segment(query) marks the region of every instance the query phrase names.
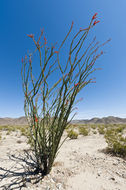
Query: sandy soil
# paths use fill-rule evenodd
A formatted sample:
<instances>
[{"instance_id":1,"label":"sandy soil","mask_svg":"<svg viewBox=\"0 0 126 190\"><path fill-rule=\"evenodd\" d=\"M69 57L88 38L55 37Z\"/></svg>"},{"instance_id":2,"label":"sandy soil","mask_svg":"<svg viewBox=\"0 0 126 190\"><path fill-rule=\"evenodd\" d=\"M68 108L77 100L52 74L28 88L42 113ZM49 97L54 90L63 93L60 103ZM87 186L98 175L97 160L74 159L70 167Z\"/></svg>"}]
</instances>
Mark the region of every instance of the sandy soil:
<instances>
[{"instance_id":1,"label":"sandy soil","mask_svg":"<svg viewBox=\"0 0 126 190\"><path fill-rule=\"evenodd\" d=\"M30 158L23 159L26 154L24 154L24 150L30 149L26 142L26 138L22 136L21 137L19 132L14 132L10 135L6 135L6 132L3 132L2 136L2 140L0 140L0 189L20 189L27 190L25 189L36 190L91 190L126 190L126 161L121 158L108 155L103 152L107 145L102 135L91 135L86 137L80 136L75 140L67 139L61 148L57 157L55 161L54 165L50 174L46 176L37 183L36 184L36 179L33 173L27 172L25 171L29 168L25 166L30 166ZM40 179L38 174L37 179Z\"/></svg>"}]
</instances>

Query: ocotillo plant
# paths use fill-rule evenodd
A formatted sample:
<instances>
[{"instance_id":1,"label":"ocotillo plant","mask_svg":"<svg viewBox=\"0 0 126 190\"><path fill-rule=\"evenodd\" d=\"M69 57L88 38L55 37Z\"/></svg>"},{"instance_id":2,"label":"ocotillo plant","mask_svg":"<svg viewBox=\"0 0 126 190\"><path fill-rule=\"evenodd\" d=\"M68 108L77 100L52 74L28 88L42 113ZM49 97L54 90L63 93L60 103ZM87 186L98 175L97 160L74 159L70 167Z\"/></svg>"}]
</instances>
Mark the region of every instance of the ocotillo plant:
<instances>
[{"instance_id":1,"label":"ocotillo plant","mask_svg":"<svg viewBox=\"0 0 126 190\"><path fill-rule=\"evenodd\" d=\"M97 43L95 37L85 50L83 46L89 32L99 21L96 20L97 12L92 18L89 26L85 29L80 29L73 37L69 44L68 57L65 64L61 64L61 59L60 57L61 51L64 45L69 38L73 27L73 22L65 38L59 47L56 51L54 46L48 47L46 38L44 37L42 42L43 31L41 31L41 35L36 42L35 38L33 34L28 35L33 41L35 45L35 51L31 54L22 58L22 75L23 87L25 98L24 104L25 114L28 120L30 128L30 135L36 160L36 172L40 172L44 175L48 174L51 170L54 160L61 145L60 141L65 128L69 124L72 119L68 121L69 116L73 110L76 97L80 90L90 83L96 82L89 78L90 74L94 72L98 68L94 68L95 61L104 53L100 49L106 42L102 44ZM38 52L39 58L40 73L39 73L38 77L33 74L33 64L34 54ZM57 77L51 78L55 72L60 73L60 77L57 81ZM55 82L52 84L53 80Z\"/></svg>"}]
</instances>

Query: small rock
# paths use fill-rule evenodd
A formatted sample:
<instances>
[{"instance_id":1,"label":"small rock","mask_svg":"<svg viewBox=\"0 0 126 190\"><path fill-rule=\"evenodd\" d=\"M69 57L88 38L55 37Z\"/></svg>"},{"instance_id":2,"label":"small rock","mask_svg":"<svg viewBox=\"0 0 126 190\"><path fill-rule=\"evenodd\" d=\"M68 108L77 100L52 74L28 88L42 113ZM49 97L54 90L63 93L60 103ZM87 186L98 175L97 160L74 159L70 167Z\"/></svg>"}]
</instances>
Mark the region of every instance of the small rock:
<instances>
[{"instance_id":1,"label":"small rock","mask_svg":"<svg viewBox=\"0 0 126 190\"><path fill-rule=\"evenodd\" d=\"M77 153L77 151L73 151L73 153Z\"/></svg>"},{"instance_id":2,"label":"small rock","mask_svg":"<svg viewBox=\"0 0 126 190\"><path fill-rule=\"evenodd\" d=\"M62 188L62 184L60 183L59 183L55 186L60 190Z\"/></svg>"},{"instance_id":3,"label":"small rock","mask_svg":"<svg viewBox=\"0 0 126 190\"><path fill-rule=\"evenodd\" d=\"M110 177L109 180L111 180L115 181L115 178L114 177Z\"/></svg>"},{"instance_id":4,"label":"small rock","mask_svg":"<svg viewBox=\"0 0 126 190\"><path fill-rule=\"evenodd\" d=\"M50 180L52 183L56 183L55 182L52 177Z\"/></svg>"},{"instance_id":5,"label":"small rock","mask_svg":"<svg viewBox=\"0 0 126 190\"><path fill-rule=\"evenodd\" d=\"M57 174L60 173L60 170L57 169Z\"/></svg>"},{"instance_id":6,"label":"small rock","mask_svg":"<svg viewBox=\"0 0 126 190\"><path fill-rule=\"evenodd\" d=\"M114 161L113 164L113 165L117 166L115 165L118 165L118 161Z\"/></svg>"},{"instance_id":7,"label":"small rock","mask_svg":"<svg viewBox=\"0 0 126 190\"><path fill-rule=\"evenodd\" d=\"M122 176L124 178L126 178L126 174L123 173Z\"/></svg>"},{"instance_id":8,"label":"small rock","mask_svg":"<svg viewBox=\"0 0 126 190\"><path fill-rule=\"evenodd\" d=\"M54 177L51 179L56 183L57 183L57 179Z\"/></svg>"},{"instance_id":9,"label":"small rock","mask_svg":"<svg viewBox=\"0 0 126 190\"><path fill-rule=\"evenodd\" d=\"M97 174L99 176L100 176L102 172L99 170Z\"/></svg>"}]
</instances>

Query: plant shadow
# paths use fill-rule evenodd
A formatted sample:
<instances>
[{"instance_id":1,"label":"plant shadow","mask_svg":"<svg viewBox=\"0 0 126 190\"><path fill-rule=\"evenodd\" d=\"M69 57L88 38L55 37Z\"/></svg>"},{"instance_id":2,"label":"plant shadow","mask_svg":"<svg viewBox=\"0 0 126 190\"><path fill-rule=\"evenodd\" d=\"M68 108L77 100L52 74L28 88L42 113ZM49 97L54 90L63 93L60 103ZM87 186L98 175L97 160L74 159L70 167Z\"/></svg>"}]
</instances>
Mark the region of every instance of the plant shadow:
<instances>
[{"instance_id":1,"label":"plant shadow","mask_svg":"<svg viewBox=\"0 0 126 190\"><path fill-rule=\"evenodd\" d=\"M28 188L27 187L27 185L32 185L37 183L43 179L43 177L41 173L37 170L37 166L35 158L33 154L28 150L24 150L24 154L22 155L19 153L18 155L14 154L8 154L9 161L15 162L14 163L14 165L8 169L4 168L5 167L0 167L0 185L3 181L4 182L3 185L0 186L0 189L4 190L8 190L21 189L24 187Z\"/></svg>"}]
</instances>

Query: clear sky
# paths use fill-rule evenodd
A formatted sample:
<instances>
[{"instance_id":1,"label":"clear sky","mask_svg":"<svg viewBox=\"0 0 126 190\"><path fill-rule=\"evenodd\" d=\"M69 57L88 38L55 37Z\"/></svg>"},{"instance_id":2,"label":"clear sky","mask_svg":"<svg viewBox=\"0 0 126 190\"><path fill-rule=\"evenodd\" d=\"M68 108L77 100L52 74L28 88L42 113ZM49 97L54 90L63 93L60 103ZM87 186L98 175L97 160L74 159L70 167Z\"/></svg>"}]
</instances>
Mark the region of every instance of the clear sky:
<instances>
[{"instance_id":1,"label":"clear sky","mask_svg":"<svg viewBox=\"0 0 126 190\"><path fill-rule=\"evenodd\" d=\"M23 105L24 101L24 97L22 88L21 71L21 58L25 55L26 51L30 49L32 45L31 41L26 34L35 34L36 36L40 34L40 28L44 28L48 42L51 43L56 41L61 42L68 30L73 20L74 22L75 31L81 27L87 27L94 13L97 11L100 22L93 30L93 34L97 36L97 40L103 42L110 38L112 39L111 42L104 47L105 53L98 62L98 66L102 67L102 70L96 72L92 75L96 78L96 83L90 85L82 90L78 96L78 98L84 97L82 102L78 103L78 113L75 119L82 119L86 118L110 116L126 117L126 0L53 0L0 0L0 117L19 117L24 115Z\"/></svg>"}]
</instances>

